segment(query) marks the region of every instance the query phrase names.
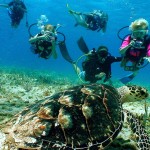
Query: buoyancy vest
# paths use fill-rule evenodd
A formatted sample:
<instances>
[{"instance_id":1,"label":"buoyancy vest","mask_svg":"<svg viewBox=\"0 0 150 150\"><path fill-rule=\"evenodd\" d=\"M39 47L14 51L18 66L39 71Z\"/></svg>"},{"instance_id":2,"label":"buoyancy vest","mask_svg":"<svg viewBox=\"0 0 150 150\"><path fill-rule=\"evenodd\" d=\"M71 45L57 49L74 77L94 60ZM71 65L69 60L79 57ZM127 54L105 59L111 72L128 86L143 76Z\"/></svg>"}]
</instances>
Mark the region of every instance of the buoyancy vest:
<instances>
[{"instance_id":1,"label":"buoyancy vest","mask_svg":"<svg viewBox=\"0 0 150 150\"><path fill-rule=\"evenodd\" d=\"M40 57L45 58L49 57L52 53L52 42L43 40L39 40L34 43L33 44L35 48L34 47L34 52L35 54L39 54ZM38 36L41 36L43 34L38 34Z\"/></svg>"},{"instance_id":2,"label":"buoyancy vest","mask_svg":"<svg viewBox=\"0 0 150 150\"><path fill-rule=\"evenodd\" d=\"M143 44L140 46L144 47L142 49L133 47L129 48L126 53L126 57L130 60L134 62L137 62L138 63L141 59L142 58L146 56L148 50L148 46L150 43L150 36L147 35L144 37ZM133 39L130 35L129 38L130 41L133 40Z\"/></svg>"}]
</instances>

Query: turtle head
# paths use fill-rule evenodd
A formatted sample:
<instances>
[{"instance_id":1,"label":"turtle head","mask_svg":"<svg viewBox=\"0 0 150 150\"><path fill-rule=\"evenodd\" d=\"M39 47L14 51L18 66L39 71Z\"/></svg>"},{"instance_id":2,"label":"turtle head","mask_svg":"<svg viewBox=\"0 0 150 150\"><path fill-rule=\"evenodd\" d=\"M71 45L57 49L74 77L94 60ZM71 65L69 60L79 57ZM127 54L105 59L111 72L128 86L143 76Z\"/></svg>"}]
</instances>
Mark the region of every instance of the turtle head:
<instances>
[{"instance_id":1,"label":"turtle head","mask_svg":"<svg viewBox=\"0 0 150 150\"><path fill-rule=\"evenodd\" d=\"M145 99L149 96L148 91L146 88L140 86L134 85L125 85L127 86L123 86L119 88L118 89L119 94L120 92L121 98L122 103L129 102L141 101L141 100Z\"/></svg>"}]
</instances>

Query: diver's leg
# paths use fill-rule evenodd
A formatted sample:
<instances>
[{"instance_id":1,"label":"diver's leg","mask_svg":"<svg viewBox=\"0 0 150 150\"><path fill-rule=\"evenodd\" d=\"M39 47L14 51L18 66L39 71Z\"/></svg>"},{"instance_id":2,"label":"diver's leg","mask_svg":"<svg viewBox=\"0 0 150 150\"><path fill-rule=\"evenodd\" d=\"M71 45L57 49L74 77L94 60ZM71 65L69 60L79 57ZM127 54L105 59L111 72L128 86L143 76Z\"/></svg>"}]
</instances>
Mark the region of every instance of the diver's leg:
<instances>
[{"instance_id":1,"label":"diver's leg","mask_svg":"<svg viewBox=\"0 0 150 150\"><path fill-rule=\"evenodd\" d=\"M66 7L67 5L68 11L69 13L75 15L75 14L80 15L81 13L82 12L77 12L72 10L67 3Z\"/></svg>"},{"instance_id":2,"label":"diver's leg","mask_svg":"<svg viewBox=\"0 0 150 150\"><path fill-rule=\"evenodd\" d=\"M85 21L85 15L80 12L72 11L74 10L70 9L68 4L67 3L68 12L72 15L73 15L77 23L76 22L75 26L80 25L86 27L87 27L87 25Z\"/></svg>"},{"instance_id":3,"label":"diver's leg","mask_svg":"<svg viewBox=\"0 0 150 150\"><path fill-rule=\"evenodd\" d=\"M55 60L57 58L56 45L54 40L52 43L52 55Z\"/></svg>"},{"instance_id":4,"label":"diver's leg","mask_svg":"<svg viewBox=\"0 0 150 150\"><path fill-rule=\"evenodd\" d=\"M73 14L74 18L75 18L76 22L75 26L80 25L87 28L88 26L86 23L84 15L80 14Z\"/></svg>"},{"instance_id":5,"label":"diver's leg","mask_svg":"<svg viewBox=\"0 0 150 150\"><path fill-rule=\"evenodd\" d=\"M132 65L133 67L133 76L136 76L138 73L139 68L137 67L137 63L135 62L134 61Z\"/></svg>"},{"instance_id":6,"label":"diver's leg","mask_svg":"<svg viewBox=\"0 0 150 150\"><path fill-rule=\"evenodd\" d=\"M80 69L75 62L73 63L72 64L74 69L77 75L80 75L81 71Z\"/></svg>"},{"instance_id":7,"label":"diver's leg","mask_svg":"<svg viewBox=\"0 0 150 150\"><path fill-rule=\"evenodd\" d=\"M77 23L82 26L88 28L88 24L87 24L85 19L85 15L81 14L82 15L77 15L79 16L75 17Z\"/></svg>"}]
</instances>

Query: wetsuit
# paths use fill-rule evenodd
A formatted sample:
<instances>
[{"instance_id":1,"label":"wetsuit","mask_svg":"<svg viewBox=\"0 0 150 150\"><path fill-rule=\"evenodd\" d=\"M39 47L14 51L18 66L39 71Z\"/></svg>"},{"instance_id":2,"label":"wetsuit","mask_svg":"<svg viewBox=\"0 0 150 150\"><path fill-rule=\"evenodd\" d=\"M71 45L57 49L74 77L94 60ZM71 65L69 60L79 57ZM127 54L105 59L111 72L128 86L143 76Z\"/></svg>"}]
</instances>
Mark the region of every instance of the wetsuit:
<instances>
[{"instance_id":1,"label":"wetsuit","mask_svg":"<svg viewBox=\"0 0 150 150\"><path fill-rule=\"evenodd\" d=\"M35 41L37 42L32 43L31 50L32 48L32 50L35 54L39 54L39 57L47 59L51 56L52 52L52 42L50 41L40 40ZM36 36L39 37L37 36L42 36L42 35L41 33Z\"/></svg>"},{"instance_id":2,"label":"wetsuit","mask_svg":"<svg viewBox=\"0 0 150 150\"><path fill-rule=\"evenodd\" d=\"M24 15L26 8L25 4L21 1L13 1L8 4L9 8L8 13L11 19L11 22L12 26L15 26L20 24L20 22Z\"/></svg>"},{"instance_id":3,"label":"wetsuit","mask_svg":"<svg viewBox=\"0 0 150 150\"><path fill-rule=\"evenodd\" d=\"M124 56L122 62L123 65L121 66L124 66L125 70L130 71L138 70L139 69L138 66L142 65L144 63L144 59L142 58L146 57L150 57L150 36L148 35L146 35L143 40L140 40L138 41L140 45L139 44L139 48L138 49L138 44L136 48L135 47L131 47L127 49L127 50L123 56ZM127 36L122 43L121 47L119 48L121 49L129 45L131 41L132 40L133 40L132 36ZM133 68L133 66L126 66L126 63L129 61L135 64ZM137 42L136 40L135 42Z\"/></svg>"},{"instance_id":4,"label":"wetsuit","mask_svg":"<svg viewBox=\"0 0 150 150\"><path fill-rule=\"evenodd\" d=\"M96 13L86 14L85 16L85 20L88 25L88 28L91 30L95 31L95 30L99 31L106 26L107 22L107 19L105 19L102 17L103 13L104 12L98 12L100 13Z\"/></svg>"},{"instance_id":5,"label":"wetsuit","mask_svg":"<svg viewBox=\"0 0 150 150\"><path fill-rule=\"evenodd\" d=\"M94 83L98 80L101 80L99 79L98 79L94 76L102 72L103 72L107 75L106 76L104 80L104 82L108 80L110 77L111 79L111 64L114 62L120 62L122 58L122 57L107 56L107 57L103 63L100 62L97 56L96 54L94 57L87 60L86 60L82 63L83 71L85 71L85 81L91 81L89 82Z\"/></svg>"}]
</instances>

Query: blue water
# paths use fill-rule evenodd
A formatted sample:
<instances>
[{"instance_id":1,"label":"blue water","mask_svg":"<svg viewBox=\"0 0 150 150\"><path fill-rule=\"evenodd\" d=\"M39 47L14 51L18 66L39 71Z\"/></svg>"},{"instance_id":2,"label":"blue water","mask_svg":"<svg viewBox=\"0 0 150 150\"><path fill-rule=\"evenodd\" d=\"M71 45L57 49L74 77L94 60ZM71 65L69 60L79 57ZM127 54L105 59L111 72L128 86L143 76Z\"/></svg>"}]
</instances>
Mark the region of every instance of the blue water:
<instances>
[{"instance_id":1,"label":"blue water","mask_svg":"<svg viewBox=\"0 0 150 150\"><path fill-rule=\"evenodd\" d=\"M58 31L65 33L66 39L66 43L70 54L73 59L76 60L83 54L79 49L76 42L79 37L83 36L87 44L90 49L99 47L100 45L104 45L108 47L111 54L115 56L119 56L119 49L121 42L117 36L117 33L119 29L129 24L136 19L140 18L144 18L150 22L149 14L149 10L150 0L145 1L141 0L91 0L54 0L24 0L25 3L28 10L28 20L29 24L35 23L40 16L41 15L46 15L49 20L49 23L54 24L54 25L58 23L64 26ZM30 49L30 45L28 41L29 37L28 30L25 25L26 21L25 16L17 30L10 27L10 19L5 8L1 8L0 11L0 52L1 50L0 59L0 66L4 66L23 67L31 69L44 70L53 71L64 74L75 75L74 71L71 65L63 59L57 46L58 59L55 61L52 57L48 60L43 59L32 53ZM85 12L89 12L95 9L100 9L108 13L109 19L106 33L97 32L91 31L79 26L74 28L75 20L67 11L66 4L68 3L73 10ZM150 64L143 69L141 69L134 82L148 83L149 79ZM112 71L113 79L115 80L129 74L129 72L125 72L121 67L120 69L119 63L114 63L112 66ZM126 29L121 36L124 36L130 32ZM6 3L11 2L8 0L2 0L1 3ZM37 29L33 29L33 33L37 31ZM79 66L81 65L81 61L79 61Z\"/></svg>"}]
</instances>

